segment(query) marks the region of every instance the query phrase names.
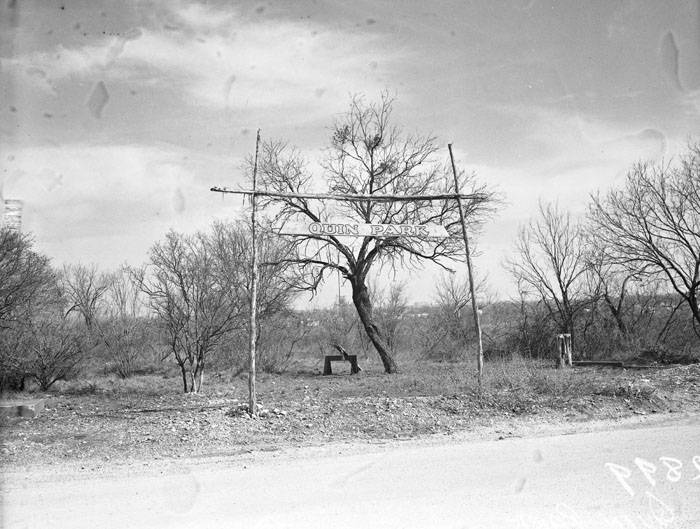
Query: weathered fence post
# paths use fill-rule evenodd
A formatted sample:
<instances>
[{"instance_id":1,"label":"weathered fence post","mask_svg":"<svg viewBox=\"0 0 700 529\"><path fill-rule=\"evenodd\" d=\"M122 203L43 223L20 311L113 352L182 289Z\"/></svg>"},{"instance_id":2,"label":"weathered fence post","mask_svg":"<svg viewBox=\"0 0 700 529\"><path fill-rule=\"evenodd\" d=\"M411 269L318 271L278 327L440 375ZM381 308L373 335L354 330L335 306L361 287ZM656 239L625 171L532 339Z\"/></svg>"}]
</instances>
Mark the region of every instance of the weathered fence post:
<instances>
[{"instance_id":1,"label":"weathered fence post","mask_svg":"<svg viewBox=\"0 0 700 529\"><path fill-rule=\"evenodd\" d=\"M257 332L256 316L257 314L257 293L258 271L256 229L256 202L257 180L257 169L260 138L260 129L258 129L256 138L255 159L252 178L253 190L251 197L251 251L252 255L251 264L250 309L249 352L249 371L248 375L249 395L249 401L248 410L250 415L254 417L257 416L256 388L256 354Z\"/></svg>"},{"instance_id":2,"label":"weathered fence post","mask_svg":"<svg viewBox=\"0 0 700 529\"><path fill-rule=\"evenodd\" d=\"M565 345L566 361L569 367L573 367L572 354L572 338L571 334L565 334Z\"/></svg>"},{"instance_id":3,"label":"weathered fence post","mask_svg":"<svg viewBox=\"0 0 700 529\"><path fill-rule=\"evenodd\" d=\"M448 148L452 169L459 212L459 216L462 229L462 233L465 246L465 255L468 273L469 286L472 309L476 333L477 345L477 373L479 390L482 386L484 356L483 355L482 332L476 295L473 274L469 242L462 200L460 194L459 180L456 171L452 149L452 144L448 144Z\"/></svg>"},{"instance_id":4,"label":"weathered fence post","mask_svg":"<svg viewBox=\"0 0 700 529\"><path fill-rule=\"evenodd\" d=\"M557 346L559 358L559 367L564 368L568 366L572 366L572 349L571 334L557 334Z\"/></svg>"}]
</instances>

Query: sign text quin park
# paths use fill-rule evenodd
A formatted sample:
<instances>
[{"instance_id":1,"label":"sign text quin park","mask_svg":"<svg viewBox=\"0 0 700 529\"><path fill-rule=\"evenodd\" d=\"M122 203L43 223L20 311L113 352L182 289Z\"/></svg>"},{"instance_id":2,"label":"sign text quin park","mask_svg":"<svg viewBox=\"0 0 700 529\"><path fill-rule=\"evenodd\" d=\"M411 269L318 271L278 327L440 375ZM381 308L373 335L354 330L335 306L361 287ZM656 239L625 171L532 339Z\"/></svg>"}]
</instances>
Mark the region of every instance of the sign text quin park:
<instances>
[{"instance_id":1,"label":"sign text quin park","mask_svg":"<svg viewBox=\"0 0 700 529\"><path fill-rule=\"evenodd\" d=\"M324 235L362 237L366 236L383 237L410 237L433 238L445 238L449 236L444 226L433 224L420 225L404 224L364 224L340 222L312 222L310 223L291 223L281 227L278 233L288 235Z\"/></svg>"}]
</instances>

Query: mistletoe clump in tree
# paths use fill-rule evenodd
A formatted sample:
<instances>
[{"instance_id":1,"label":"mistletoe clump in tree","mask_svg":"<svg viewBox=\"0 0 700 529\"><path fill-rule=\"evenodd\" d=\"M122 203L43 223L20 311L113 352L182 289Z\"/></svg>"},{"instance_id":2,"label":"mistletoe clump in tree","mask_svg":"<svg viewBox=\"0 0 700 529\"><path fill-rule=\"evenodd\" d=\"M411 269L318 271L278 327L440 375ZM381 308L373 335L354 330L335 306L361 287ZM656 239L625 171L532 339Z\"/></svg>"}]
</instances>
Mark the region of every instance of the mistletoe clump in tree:
<instances>
[{"instance_id":1,"label":"mistletoe clump in tree","mask_svg":"<svg viewBox=\"0 0 700 529\"><path fill-rule=\"evenodd\" d=\"M281 223L324 222L339 218L348 223L425 225L435 223L444 225L451 237L440 239L424 239L399 236L391 237L365 236L359 239L350 239L333 235L309 234L294 237L295 257L287 259L313 275L316 287L327 271L339 271L351 286L353 303L366 334L377 351L387 373L396 372L397 365L385 335L375 319L368 287L368 275L372 267L383 265L415 267L426 261L432 261L447 269L447 262L464 257L458 206L455 200L383 201L379 200L343 201L330 203L291 196L283 197L261 197L258 202ZM284 142L276 141L262 143L258 166L258 190L297 195L313 193L315 183L323 184L329 194L392 195L407 197L454 193L454 180L445 165L436 162L437 145L434 137L406 133L391 122L393 99L384 93L378 103L368 104L360 97L353 98L349 109L333 126L330 144L321 163L322 173L317 180L308 170L306 162L298 151ZM471 175L461 174L461 190L468 190L471 199L465 201L465 214L471 225L481 219L492 203L492 195L476 185Z\"/></svg>"}]
</instances>

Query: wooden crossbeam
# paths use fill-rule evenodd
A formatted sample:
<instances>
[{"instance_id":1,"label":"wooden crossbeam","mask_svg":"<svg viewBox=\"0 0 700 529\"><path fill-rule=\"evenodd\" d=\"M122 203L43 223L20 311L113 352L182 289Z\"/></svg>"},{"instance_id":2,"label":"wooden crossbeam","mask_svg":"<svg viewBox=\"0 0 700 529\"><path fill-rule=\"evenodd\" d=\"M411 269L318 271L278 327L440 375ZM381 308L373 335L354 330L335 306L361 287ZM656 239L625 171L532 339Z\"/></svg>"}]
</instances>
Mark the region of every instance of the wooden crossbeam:
<instances>
[{"instance_id":1,"label":"wooden crossbeam","mask_svg":"<svg viewBox=\"0 0 700 529\"><path fill-rule=\"evenodd\" d=\"M373 194L336 194L276 192L260 190L240 190L223 187L212 187L210 191L215 192L232 194L261 196L275 198L291 198L346 201L373 201L377 202L414 201L433 201L458 199L476 201L484 201L488 199L488 195L481 193L468 194L452 193L407 196L403 195Z\"/></svg>"}]
</instances>

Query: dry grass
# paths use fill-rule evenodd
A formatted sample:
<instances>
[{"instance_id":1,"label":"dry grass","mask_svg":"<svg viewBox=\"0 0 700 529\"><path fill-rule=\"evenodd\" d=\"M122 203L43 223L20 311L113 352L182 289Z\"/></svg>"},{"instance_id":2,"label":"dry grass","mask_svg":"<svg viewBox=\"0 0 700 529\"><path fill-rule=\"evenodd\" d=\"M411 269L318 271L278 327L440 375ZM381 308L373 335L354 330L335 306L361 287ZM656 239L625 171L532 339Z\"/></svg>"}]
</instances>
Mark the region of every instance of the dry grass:
<instances>
[{"instance_id":1,"label":"dry grass","mask_svg":"<svg viewBox=\"0 0 700 529\"><path fill-rule=\"evenodd\" d=\"M404 365L400 373L386 376L375 362L363 362L360 375L320 376L320 365L297 365L294 371L284 375L260 374L258 381L258 398L267 412L255 421L239 411L247 400L246 376L233 377L230 373L211 373L206 381L204 395L183 395L178 377L145 375L124 380L116 377L99 377L59 384L47 395L47 412L37 419L6 420L2 429L4 461L13 464L67 460L142 459L227 453L245 450L343 440L369 440L403 438L473 429L496 418L505 421L524 416L549 421L566 421L622 417L634 413L697 410L700 404L700 365L638 371L594 369L556 370L545 364L517 359L486 364L483 388L478 387L472 363L438 363L416 362Z\"/></svg>"}]
</instances>

